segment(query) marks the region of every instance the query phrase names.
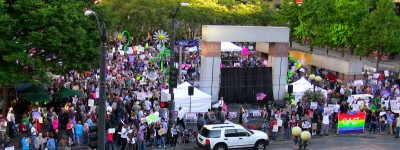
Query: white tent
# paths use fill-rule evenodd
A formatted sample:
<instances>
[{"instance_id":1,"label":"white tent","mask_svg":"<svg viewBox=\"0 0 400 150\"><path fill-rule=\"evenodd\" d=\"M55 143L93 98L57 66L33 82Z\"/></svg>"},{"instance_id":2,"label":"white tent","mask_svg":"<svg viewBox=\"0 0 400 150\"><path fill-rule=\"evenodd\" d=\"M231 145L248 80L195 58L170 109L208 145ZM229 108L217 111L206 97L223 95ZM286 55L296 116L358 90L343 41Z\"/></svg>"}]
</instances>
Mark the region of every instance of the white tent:
<instances>
[{"instance_id":1,"label":"white tent","mask_svg":"<svg viewBox=\"0 0 400 150\"><path fill-rule=\"evenodd\" d=\"M311 88L313 88L313 86L310 82L303 78L302 78L297 81L293 83L290 84L293 85L293 95L295 98L296 103L301 99L304 94L305 91Z\"/></svg>"},{"instance_id":2,"label":"white tent","mask_svg":"<svg viewBox=\"0 0 400 150\"><path fill-rule=\"evenodd\" d=\"M208 94L201 91L195 87L194 86L194 90L193 94L195 95L189 96L188 93L188 86L191 86L191 84L187 82L185 82L177 86L177 88L174 88L174 93L175 111L178 111L179 107L183 108L184 112L189 112L190 106L190 98L191 100L191 112L207 112L208 109L211 108L211 96ZM166 89L161 91L161 101L168 101L169 93L169 89Z\"/></svg>"},{"instance_id":3,"label":"white tent","mask_svg":"<svg viewBox=\"0 0 400 150\"><path fill-rule=\"evenodd\" d=\"M221 52L229 52L238 51L242 51L242 48L236 45L231 42L221 42Z\"/></svg>"}]
</instances>

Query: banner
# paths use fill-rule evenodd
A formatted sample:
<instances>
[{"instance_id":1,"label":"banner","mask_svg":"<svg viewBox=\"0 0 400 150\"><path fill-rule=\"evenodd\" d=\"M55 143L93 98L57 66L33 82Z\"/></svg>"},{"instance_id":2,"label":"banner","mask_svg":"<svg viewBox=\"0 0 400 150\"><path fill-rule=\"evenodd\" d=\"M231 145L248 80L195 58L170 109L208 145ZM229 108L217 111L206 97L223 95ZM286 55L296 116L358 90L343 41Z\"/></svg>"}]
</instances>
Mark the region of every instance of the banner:
<instances>
[{"instance_id":1,"label":"banner","mask_svg":"<svg viewBox=\"0 0 400 150\"><path fill-rule=\"evenodd\" d=\"M176 45L188 47L199 46L199 41L197 40L177 40L175 44Z\"/></svg>"},{"instance_id":2,"label":"banner","mask_svg":"<svg viewBox=\"0 0 400 150\"><path fill-rule=\"evenodd\" d=\"M366 114L365 112L359 112L361 113L349 114L338 114L338 134L342 134L357 133L363 133L364 131L365 122Z\"/></svg>"},{"instance_id":3,"label":"banner","mask_svg":"<svg viewBox=\"0 0 400 150\"><path fill-rule=\"evenodd\" d=\"M149 115L146 117L146 121L149 125L150 124L157 121L159 118L158 113L153 113Z\"/></svg>"}]
</instances>

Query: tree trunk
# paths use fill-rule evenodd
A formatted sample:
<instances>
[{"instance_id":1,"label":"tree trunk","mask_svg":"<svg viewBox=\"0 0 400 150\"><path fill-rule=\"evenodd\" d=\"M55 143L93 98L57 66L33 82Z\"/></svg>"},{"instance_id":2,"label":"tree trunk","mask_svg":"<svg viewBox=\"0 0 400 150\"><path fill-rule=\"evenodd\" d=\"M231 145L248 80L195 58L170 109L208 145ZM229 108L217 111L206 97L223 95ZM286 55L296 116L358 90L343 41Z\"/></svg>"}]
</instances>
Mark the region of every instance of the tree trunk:
<instances>
[{"instance_id":1,"label":"tree trunk","mask_svg":"<svg viewBox=\"0 0 400 150\"><path fill-rule=\"evenodd\" d=\"M2 114L3 114L5 115L7 110L8 104L8 96L7 98L8 91L7 93L7 88L3 86L2 89Z\"/></svg>"},{"instance_id":2,"label":"tree trunk","mask_svg":"<svg viewBox=\"0 0 400 150\"><path fill-rule=\"evenodd\" d=\"M345 46L342 46L342 57L344 57Z\"/></svg>"},{"instance_id":3,"label":"tree trunk","mask_svg":"<svg viewBox=\"0 0 400 150\"><path fill-rule=\"evenodd\" d=\"M381 51L382 50L378 49L377 56L376 70L377 73L379 69L379 63L381 59Z\"/></svg>"},{"instance_id":4,"label":"tree trunk","mask_svg":"<svg viewBox=\"0 0 400 150\"><path fill-rule=\"evenodd\" d=\"M328 52L329 50L329 46L327 44L326 49L326 54L330 53Z\"/></svg>"}]
</instances>

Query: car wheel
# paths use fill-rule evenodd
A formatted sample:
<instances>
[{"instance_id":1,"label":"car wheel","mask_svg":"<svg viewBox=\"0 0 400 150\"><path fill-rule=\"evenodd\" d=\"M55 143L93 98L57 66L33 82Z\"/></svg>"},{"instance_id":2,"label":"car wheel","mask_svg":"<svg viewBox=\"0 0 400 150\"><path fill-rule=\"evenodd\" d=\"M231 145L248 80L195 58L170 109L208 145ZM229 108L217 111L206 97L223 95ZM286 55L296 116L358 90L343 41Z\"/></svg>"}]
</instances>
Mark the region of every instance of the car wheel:
<instances>
[{"instance_id":1,"label":"car wheel","mask_svg":"<svg viewBox=\"0 0 400 150\"><path fill-rule=\"evenodd\" d=\"M255 145L254 149L257 150L265 150L266 148L266 143L262 141L258 141Z\"/></svg>"},{"instance_id":2,"label":"car wheel","mask_svg":"<svg viewBox=\"0 0 400 150\"><path fill-rule=\"evenodd\" d=\"M217 144L214 148L214 150L227 150L226 146L222 144Z\"/></svg>"}]
</instances>

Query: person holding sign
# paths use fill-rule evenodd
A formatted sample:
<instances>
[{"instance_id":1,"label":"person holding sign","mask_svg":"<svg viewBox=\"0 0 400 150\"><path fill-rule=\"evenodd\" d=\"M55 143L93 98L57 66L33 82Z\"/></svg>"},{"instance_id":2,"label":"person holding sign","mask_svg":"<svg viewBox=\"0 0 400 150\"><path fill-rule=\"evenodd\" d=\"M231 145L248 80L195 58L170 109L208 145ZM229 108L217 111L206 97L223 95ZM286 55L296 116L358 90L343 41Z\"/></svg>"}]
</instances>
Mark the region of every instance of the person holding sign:
<instances>
[{"instance_id":1,"label":"person holding sign","mask_svg":"<svg viewBox=\"0 0 400 150\"><path fill-rule=\"evenodd\" d=\"M322 117L322 124L320 136L324 135L326 136L330 135L328 134L329 130L329 120L330 122L329 117L331 115L325 112Z\"/></svg>"}]
</instances>

